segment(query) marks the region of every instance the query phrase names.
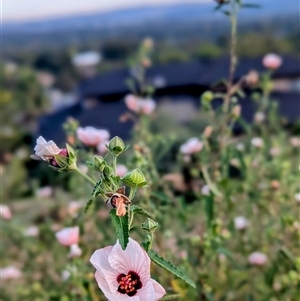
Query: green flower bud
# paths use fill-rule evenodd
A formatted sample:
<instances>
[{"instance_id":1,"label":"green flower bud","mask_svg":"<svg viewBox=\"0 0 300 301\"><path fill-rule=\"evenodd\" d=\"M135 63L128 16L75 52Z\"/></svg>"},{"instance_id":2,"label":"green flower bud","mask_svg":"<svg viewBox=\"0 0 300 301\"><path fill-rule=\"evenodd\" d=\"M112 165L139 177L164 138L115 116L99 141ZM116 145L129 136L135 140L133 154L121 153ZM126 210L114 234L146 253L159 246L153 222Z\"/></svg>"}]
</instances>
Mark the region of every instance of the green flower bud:
<instances>
[{"instance_id":1,"label":"green flower bud","mask_svg":"<svg viewBox=\"0 0 300 301\"><path fill-rule=\"evenodd\" d=\"M106 165L103 170L103 174L107 177L112 175L113 174L113 170L112 167L111 167L108 165Z\"/></svg>"},{"instance_id":2,"label":"green flower bud","mask_svg":"<svg viewBox=\"0 0 300 301\"><path fill-rule=\"evenodd\" d=\"M141 225L142 229L146 230L150 232L154 232L158 226L158 223L149 218L147 218L147 220Z\"/></svg>"},{"instance_id":3,"label":"green flower bud","mask_svg":"<svg viewBox=\"0 0 300 301\"><path fill-rule=\"evenodd\" d=\"M112 155L117 156L126 150L127 148L124 143L122 139L117 136L113 137L109 143L108 148Z\"/></svg>"},{"instance_id":4,"label":"green flower bud","mask_svg":"<svg viewBox=\"0 0 300 301\"><path fill-rule=\"evenodd\" d=\"M146 185L147 183L145 178L143 174L140 170L136 169L134 169L128 173L122 178L121 179L125 184L131 187L141 187Z\"/></svg>"},{"instance_id":5,"label":"green flower bud","mask_svg":"<svg viewBox=\"0 0 300 301\"><path fill-rule=\"evenodd\" d=\"M202 104L204 103L208 103L212 101L214 99L214 95L213 92L209 91L205 91L201 96L201 100Z\"/></svg>"},{"instance_id":6,"label":"green flower bud","mask_svg":"<svg viewBox=\"0 0 300 301\"><path fill-rule=\"evenodd\" d=\"M92 163L92 167L96 170L100 172L103 172L104 169L106 165L105 159L104 161L103 157L99 156L94 156L93 159Z\"/></svg>"}]
</instances>

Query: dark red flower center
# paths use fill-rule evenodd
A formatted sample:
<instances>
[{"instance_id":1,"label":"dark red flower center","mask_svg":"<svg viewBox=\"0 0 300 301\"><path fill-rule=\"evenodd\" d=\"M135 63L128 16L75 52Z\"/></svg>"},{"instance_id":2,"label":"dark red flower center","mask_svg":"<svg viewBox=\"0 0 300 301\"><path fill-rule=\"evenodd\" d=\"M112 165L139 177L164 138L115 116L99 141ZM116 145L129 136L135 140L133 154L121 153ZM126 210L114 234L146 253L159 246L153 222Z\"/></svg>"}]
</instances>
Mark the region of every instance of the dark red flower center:
<instances>
[{"instance_id":1,"label":"dark red flower center","mask_svg":"<svg viewBox=\"0 0 300 301\"><path fill-rule=\"evenodd\" d=\"M127 275L123 274L118 275L117 280L118 284L119 282L118 292L123 293L121 294L126 294L131 297L132 296L134 296L137 292L138 289L142 288L142 283L139 276L136 272L132 271L129 271Z\"/></svg>"},{"instance_id":2,"label":"dark red flower center","mask_svg":"<svg viewBox=\"0 0 300 301\"><path fill-rule=\"evenodd\" d=\"M62 149L58 155L65 156L63 157L68 157L68 153L67 149ZM59 166L54 157L50 160L50 164L55 167L59 167Z\"/></svg>"}]
</instances>

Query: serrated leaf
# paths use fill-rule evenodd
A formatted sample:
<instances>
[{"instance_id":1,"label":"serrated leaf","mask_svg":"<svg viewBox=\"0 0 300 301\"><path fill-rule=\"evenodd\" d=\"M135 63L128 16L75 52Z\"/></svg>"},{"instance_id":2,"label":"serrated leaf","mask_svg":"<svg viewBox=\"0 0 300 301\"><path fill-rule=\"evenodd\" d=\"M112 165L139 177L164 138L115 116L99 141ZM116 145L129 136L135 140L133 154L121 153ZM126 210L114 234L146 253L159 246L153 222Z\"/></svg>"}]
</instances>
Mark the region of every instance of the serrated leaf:
<instances>
[{"instance_id":1,"label":"serrated leaf","mask_svg":"<svg viewBox=\"0 0 300 301\"><path fill-rule=\"evenodd\" d=\"M123 250L125 250L129 241L129 230L128 213L126 213L126 215L121 217L116 215L116 211L117 210L113 209L110 211L110 215L114 226L116 230L117 237L119 240L119 242Z\"/></svg>"},{"instance_id":2,"label":"serrated leaf","mask_svg":"<svg viewBox=\"0 0 300 301\"><path fill-rule=\"evenodd\" d=\"M148 212L142 208L138 206L134 205L133 204L130 208L131 211L137 214L142 215L147 217L152 218L152 217L149 212Z\"/></svg>"},{"instance_id":3,"label":"serrated leaf","mask_svg":"<svg viewBox=\"0 0 300 301\"><path fill-rule=\"evenodd\" d=\"M196 286L194 282L178 268L168 261L161 257L155 252L152 250L150 250L147 252L152 261L161 267L165 269L173 274L183 280L191 286L195 288L196 288Z\"/></svg>"},{"instance_id":4,"label":"serrated leaf","mask_svg":"<svg viewBox=\"0 0 300 301\"><path fill-rule=\"evenodd\" d=\"M160 301L163 301L172 300L176 299L180 297L180 294L174 294L170 295L166 295L162 298L158 300Z\"/></svg>"},{"instance_id":5,"label":"serrated leaf","mask_svg":"<svg viewBox=\"0 0 300 301\"><path fill-rule=\"evenodd\" d=\"M85 214L91 205L93 201L93 199L90 199L86 204L84 211Z\"/></svg>"}]
</instances>

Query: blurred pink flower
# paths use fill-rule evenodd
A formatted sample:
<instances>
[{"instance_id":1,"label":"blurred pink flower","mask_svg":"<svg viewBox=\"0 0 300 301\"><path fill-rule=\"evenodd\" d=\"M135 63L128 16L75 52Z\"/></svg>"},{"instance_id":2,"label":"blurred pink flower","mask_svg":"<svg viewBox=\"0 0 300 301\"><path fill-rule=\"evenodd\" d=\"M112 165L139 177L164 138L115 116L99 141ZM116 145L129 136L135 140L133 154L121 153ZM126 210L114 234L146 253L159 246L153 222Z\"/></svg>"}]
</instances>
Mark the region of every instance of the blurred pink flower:
<instances>
[{"instance_id":1,"label":"blurred pink flower","mask_svg":"<svg viewBox=\"0 0 300 301\"><path fill-rule=\"evenodd\" d=\"M254 147L261 148L264 146L264 142L262 138L258 137L255 137L251 139L251 143Z\"/></svg>"},{"instance_id":2,"label":"blurred pink flower","mask_svg":"<svg viewBox=\"0 0 300 301\"><path fill-rule=\"evenodd\" d=\"M11 266L7 266L9 267L1 268L0 271L0 279L8 280L11 279L16 279L20 278L22 274L20 270L18 268Z\"/></svg>"},{"instance_id":3,"label":"blurred pink flower","mask_svg":"<svg viewBox=\"0 0 300 301\"><path fill-rule=\"evenodd\" d=\"M139 301L156 301L166 294L166 292L162 286L150 277L150 259L147 254L135 240L129 238L129 242L125 250L123 251L118 241L114 246L109 246L95 251L90 260L90 261L96 269L95 277L99 287L103 292L107 299L117 301L130 301L134 300Z\"/></svg>"},{"instance_id":4,"label":"blurred pink flower","mask_svg":"<svg viewBox=\"0 0 300 301\"><path fill-rule=\"evenodd\" d=\"M271 148L269 152L271 156L275 157L276 156L280 155L281 151L280 148L276 147L272 147L274 148Z\"/></svg>"},{"instance_id":5,"label":"blurred pink flower","mask_svg":"<svg viewBox=\"0 0 300 301\"><path fill-rule=\"evenodd\" d=\"M126 176L124 175L126 174L128 170L126 166L119 164L116 166L116 175L120 177Z\"/></svg>"},{"instance_id":6,"label":"blurred pink flower","mask_svg":"<svg viewBox=\"0 0 300 301\"><path fill-rule=\"evenodd\" d=\"M84 128L80 127L76 129L77 138L83 143L88 146L92 146L96 147L97 146L101 143L108 141L108 140L110 136L109 132L106 130L97 129L91 126L88 126Z\"/></svg>"},{"instance_id":7,"label":"blurred pink flower","mask_svg":"<svg viewBox=\"0 0 300 301\"><path fill-rule=\"evenodd\" d=\"M23 233L25 235L23 236L31 237L35 237L39 235L39 228L36 226L31 226L27 228L26 228Z\"/></svg>"},{"instance_id":8,"label":"blurred pink flower","mask_svg":"<svg viewBox=\"0 0 300 301\"><path fill-rule=\"evenodd\" d=\"M6 205L1 204L0 207L0 216L4 219L11 219L12 215L10 208Z\"/></svg>"},{"instance_id":9,"label":"blurred pink flower","mask_svg":"<svg viewBox=\"0 0 300 301\"><path fill-rule=\"evenodd\" d=\"M242 216L237 216L239 217L234 218L234 223L235 229L239 230L243 230L247 228L249 226L249 222L246 218Z\"/></svg>"},{"instance_id":10,"label":"blurred pink flower","mask_svg":"<svg viewBox=\"0 0 300 301\"><path fill-rule=\"evenodd\" d=\"M67 207L67 210L69 214L73 217L77 216L78 212L83 206L82 202L78 201L70 201Z\"/></svg>"},{"instance_id":11,"label":"blurred pink flower","mask_svg":"<svg viewBox=\"0 0 300 301\"><path fill-rule=\"evenodd\" d=\"M196 153L201 151L203 147L203 143L197 138L193 138L195 137L191 138L186 142L187 143L182 144L180 148L180 152L184 154L191 154Z\"/></svg>"},{"instance_id":12,"label":"blurred pink flower","mask_svg":"<svg viewBox=\"0 0 300 301\"><path fill-rule=\"evenodd\" d=\"M144 99L131 94L130 94L125 97L125 103L128 109L134 112L138 113L142 113L146 115L149 115L155 110L156 104L154 100L150 98L146 98Z\"/></svg>"},{"instance_id":13,"label":"blurred pink flower","mask_svg":"<svg viewBox=\"0 0 300 301\"><path fill-rule=\"evenodd\" d=\"M280 67L282 63L282 58L276 54L274 54L270 53L270 54L265 55L263 59L263 63L264 67L269 69L274 70Z\"/></svg>"},{"instance_id":14,"label":"blurred pink flower","mask_svg":"<svg viewBox=\"0 0 300 301\"><path fill-rule=\"evenodd\" d=\"M70 246L74 244L78 244L79 238L79 227L77 226L73 227L64 228L56 233L56 237L61 245L66 246Z\"/></svg>"},{"instance_id":15,"label":"blurred pink flower","mask_svg":"<svg viewBox=\"0 0 300 301\"><path fill-rule=\"evenodd\" d=\"M81 256L82 252L82 251L77 244L72 244L70 247L70 253L68 255L69 258L77 257Z\"/></svg>"},{"instance_id":16,"label":"blurred pink flower","mask_svg":"<svg viewBox=\"0 0 300 301\"><path fill-rule=\"evenodd\" d=\"M143 114L148 115L152 114L152 113L155 109L156 108L156 104L154 100L149 98L146 99L142 100L141 99L140 106L140 110Z\"/></svg>"},{"instance_id":17,"label":"blurred pink flower","mask_svg":"<svg viewBox=\"0 0 300 301\"><path fill-rule=\"evenodd\" d=\"M295 136L290 138L290 142L293 147L300 147L300 138Z\"/></svg>"},{"instance_id":18,"label":"blurred pink flower","mask_svg":"<svg viewBox=\"0 0 300 301\"><path fill-rule=\"evenodd\" d=\"M264 113L262 112L256 112L254 116L254 120L256 123L260 123L265 120L265 116L266 117Z\"/></svg>"},{"instance_id":19,"label":"blurred pink flower","mask_svg":"<svg viewBox=\"0 0 300 301\"><path fill-rule=\"evenodd\" d=\"M251 254L250 254L248 258L248 262L253 265L261 266L265 265L268 260L267 256L263 253L259 252L255 252Z\"/></svg>"},{"instance_id":20,"label":"blurred pink flower","mask_svg":"<svg viewBox=\"0 0 300 301\"><path fill-rule=\"evenodd\" d=\"M53 192L53 190L51 186L46 186L39 188L36 192L37 197L42 198L46 198L51 196Z\"/></svg>"},{"instance_id":21,"label":"blurred pink flower","mask_svg":"<svg viewBox=\"0 0 300 301\"><path fill-rule=\"evenodd\" d=\"M103 154L107 153L108 150L106 146L107 145L109 144L109 141L105 141L103 142L98 144L97 146L97 150L99 154Z\"/></svg>"},{"instance_id":22,"label":"blurred pink flower","mask_svg":"<svg viewBox=\"0 0 300 301\"><path fill-rule=\"evenodd\" d=\"M300 193L296 193L294 197L295 197L296 202L300 203Z\"/></svg>"},{"instance_id":23,"label":"blurred pink flower","mask_svg":"<svg viewBox=\"0 0 300 301\"><path fill-rule=\"evenodd\" d=\"M32 157L35 159L39 159L39 158L45 161L49 161L55 156L53 155L57 155L63 150L59 148L58 148L56 144L51 140L47 142L41 135L37 140L36 143L36 145L34 149L35 153L35 156Z\"/></svg>"}]
</instances>

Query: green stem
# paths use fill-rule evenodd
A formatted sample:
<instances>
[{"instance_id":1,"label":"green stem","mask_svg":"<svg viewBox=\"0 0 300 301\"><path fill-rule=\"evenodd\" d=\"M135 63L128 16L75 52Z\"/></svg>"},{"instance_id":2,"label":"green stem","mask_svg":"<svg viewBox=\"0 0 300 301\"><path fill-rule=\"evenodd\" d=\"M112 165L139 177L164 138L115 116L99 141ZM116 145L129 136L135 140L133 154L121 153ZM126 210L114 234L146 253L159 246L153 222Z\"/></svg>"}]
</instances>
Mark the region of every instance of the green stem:
<instances>
[{"instance_id":1,"label":"green stem","mask_svg":"<svg viewBox=\"0 0 300 301\"><path fill-rule=\"evenodd\" d=\"M129 228L130 230L133 220L134 216L134 212L131 211L131 208L129 203L128 207L129 223ZM130 188L129 199L131 200L133 199L137 191L137 187L132 188L132 187Z\"/></svg>"},{"instance_id":2,"label":"green stem","mask_svg":"<svg viewBox=\"0 0 300 301\"><path fill-rule=\"evenodd\" d=\"M117 157L115 156L113 156L113 172L115 177L116 173L116 169L117 161Z\"/></svg>"},{"instance_id":3,"label":"green stem","mask_svg":"<svg viewBox=\"0 0 300 301\"><path fill-rule=\"evenodd\" d=\"M87 180L94 186L96 185L96 182L90 177L86 174L81 171L77 168L78 169L74 169Z\"/></svg>"},{"instance_id":4,"label":"green stem","mask_svg":"<svg viewBox=\"0 0 300 301\"><path fill-rule=\"evenodd\" d=\"M206 167L202 167L201 170L203 174L205 180L211 191L216 195L220 197L222 197L223 196L221 192L218 190L216 186L211 180Z\"/></svg>"}]
</instances>

